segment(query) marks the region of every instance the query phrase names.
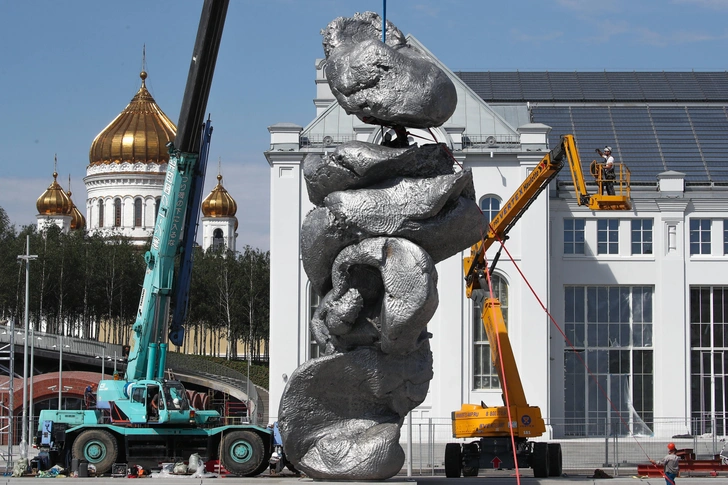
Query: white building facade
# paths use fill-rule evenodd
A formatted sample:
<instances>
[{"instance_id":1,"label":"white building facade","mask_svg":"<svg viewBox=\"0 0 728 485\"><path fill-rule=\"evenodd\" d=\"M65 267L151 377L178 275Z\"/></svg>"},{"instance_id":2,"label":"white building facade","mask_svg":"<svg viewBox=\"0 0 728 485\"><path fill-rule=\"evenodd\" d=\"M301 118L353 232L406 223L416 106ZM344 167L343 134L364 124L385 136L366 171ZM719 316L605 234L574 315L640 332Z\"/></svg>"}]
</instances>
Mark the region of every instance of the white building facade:
<instances>
[{"instance_id":1,"label":"white building facade","mask_svg":"<svg viewBox=\"0 0 728 485\"><path fill-rule=\"evenodd\" d=\"M609 130L580 131L575 120L580 112L556 101L536 107L523 95L486 102L480 78L453 73L411 36L410 44L432 58L452 79L458 91L458 106L451 119L430 134L410 129L414 141L421 144L430 139L448 145L459 165L472 169L477 198L486 224L563 133L575 133L582 156L605 143L616 145L615 154L628 165L633 162L632 210L595 212L577 205L568 167L529 208L510 233L494 275L495 286L502 303L517 364L529 404L539 406L553 436L603 436L608 426L618 420L619 434L653 432L657 435L718 431L726 434L726 395L724 357L728 355L728 277L728 193L712 165L704 164L713 184L698 183L696 171L681 172L657 156L654 168L634 154L625 134L622 145ZM351 139L379 143L382 131L346 114L335 101L324 78L323 61L316 61L316 117L306 128L283 122L270 127L271 147L265 154L271 168L270 419L274 422L288 376L301 364L319 353L307 326L319 299L312 291L301 262L300 231L302 220L312 208L302 174L302 162L307 153L324 153ZM500 384L490 364L489 352L478 310L466 296L461 261L470 249L437 264L439 307L429 326L435 371L426 400L412 412L413 419L449 423L450 413L465 403L502 404ZM616 118L621 113L603 100L581 104ZM490 77L487 90L508 84ZM719 128L728 141L728 117ZM559 110L568 108L573 116L558 119ZM496 244L488 251L488 260L494 259ZM658 116L659 109L651 108L651 116Z\"/></svg>"}]
</instances>

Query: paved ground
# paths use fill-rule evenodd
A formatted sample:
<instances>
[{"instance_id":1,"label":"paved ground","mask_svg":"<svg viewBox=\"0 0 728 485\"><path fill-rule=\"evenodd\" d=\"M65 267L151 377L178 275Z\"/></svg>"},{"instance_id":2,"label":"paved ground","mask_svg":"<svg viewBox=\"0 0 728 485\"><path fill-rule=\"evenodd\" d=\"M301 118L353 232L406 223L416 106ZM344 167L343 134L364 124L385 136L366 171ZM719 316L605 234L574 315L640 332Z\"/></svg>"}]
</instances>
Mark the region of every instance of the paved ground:
<instances>
[{"instance_id":1,"label":"paved ground","mask_svg":"<svg viewBox=\"0 0 728 485\"><path fill-rule=\"evenodd\" d=\"M291 476L273 477L263 475L256 478L185 478L181 477L169 478L150 478L142 480L152 481L159 485L178 485L187 481L196 485L215 485L221 481L225 483L230 482L243 485L263 484L268 485L306 485L312 483L329 483L359 485L371 485L378 482L352 482L317 481L306 478L300 478ZM511 485L519 483L514 476L494 476L451 479L441 477L396 477L379 483L400 483L430 485ZM665 479L640 479L628 477L623 477L607 480L581 477L538 479L531 477L523 477L520 482L524 485L559 484L569 484L576 483L580 484L621 485L629 484L636 485L665 485ZM700 485L728 483L728 478L678 478L675 485ZM38 485L47 484L50 479L26 478L13 478L1 477L0 485ZM121 478L103 478L67 479L55 479L79 482L88 481L98 485L119 485Z\"/></svg>"}]
</instances>

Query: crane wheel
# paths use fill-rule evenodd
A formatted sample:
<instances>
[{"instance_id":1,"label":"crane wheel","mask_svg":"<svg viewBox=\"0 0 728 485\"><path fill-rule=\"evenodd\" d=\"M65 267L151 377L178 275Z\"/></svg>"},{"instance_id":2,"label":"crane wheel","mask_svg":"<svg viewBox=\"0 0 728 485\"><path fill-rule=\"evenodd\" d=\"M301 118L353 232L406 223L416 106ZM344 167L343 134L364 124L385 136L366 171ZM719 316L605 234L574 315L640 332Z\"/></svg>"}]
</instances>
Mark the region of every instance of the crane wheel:
<instances>
[{"instance_id":1,"label":"crane wheel","mask_svg":"<svg viewBox=\"0 0 728 485\"><path fill-rule=\"evenodd\" d=\"M221 440L220 449L220 460L224 467L230 472L235 475L242 476L255 476L256 472L259 474L268 466L265 459L265 447L262 438L255 432L244 430L227 432Z\"/></svg>"},{"instance_id":2,"label":"crane wheel","mask_svg":"<svg viewBox=\"0 0 728 485\"><path fill-rule=\"evenodd\" d=\"M549 467L549 476L553 477L557 477L561 476L563 471L562 462L562 454L561 445L558 443L548 443Z\"/></svg>"},{"instance_id":3,"label":"crane wheel","mask_svg":"<svg viewBox=\"0 0 728 485\"><path fill-rule=\"evenodd\" d=\"M458 443L447 443L445 449L445 473L447 478L457 478L461 476L462 462L461 445Z\"/></svg>"},{"instance_id":4,"label":"crane wheel","mask_svg":"<svg viewBox=\"0 0 728 485\"><path fill-rule=\"evenodd\" d=\"M118 444L115 437L107 431L99 429L92 429L81 432L73 442L72 453L72 457L87 462L95 466L97 475L101 475L110 471L118 456Z\"/></svg>"}]
</instances>

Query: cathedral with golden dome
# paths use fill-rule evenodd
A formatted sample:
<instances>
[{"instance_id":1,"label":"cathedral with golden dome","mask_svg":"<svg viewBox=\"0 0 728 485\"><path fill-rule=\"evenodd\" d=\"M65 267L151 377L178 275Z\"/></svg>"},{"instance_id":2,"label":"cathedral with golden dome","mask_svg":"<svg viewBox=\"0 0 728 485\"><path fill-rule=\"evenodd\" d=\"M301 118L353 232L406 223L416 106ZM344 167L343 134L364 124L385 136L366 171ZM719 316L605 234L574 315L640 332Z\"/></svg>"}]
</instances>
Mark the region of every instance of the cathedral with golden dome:
<instances>
[{"instance_id":1,"label":"cathedral with golden dome","mask_svg":"<svg viewBox=\"0 0 728 485\"><path fill-rule=\"evenodd\" d=\"M53 181L50 185L37 200L36 205L38 212L36 217L38 230L42 231L53 225L58 226L61 230L66 231L85 228L85 219L71 199L72 192L70 190L70 176L69 179L69 189L66 193L57 181L58 173L54 167L53 177ZM57 165L57 159L53 162Z\"/></svg>"},{"instance_id":2,"label":"cathedral with golden dome","mask_svg":"<svg viewBox=\"0 0 728 485\"><path fill-rule=\"evenodd\" d=\"M146 244L153 232L169 157L167 144L175 139L176 127L158 105L146 87L147 71L141 70L141 86L125 109L93 139L89 153L89 162L84 180L87 191L85 219L71 199L71 191L65 192L57 181L58 174L54 171L52 184L37 200L37 228L41 231L52 225L57 225L63 230L86 229L93 233L120 234L129 237L136 245ZM203 248L223 246L235 251L237 220L235 216L237 204L221 184L222 177L218 174L218 184L203 202L202 212Z\"/></svg>"},{"instance_id":3,"label":"cathedral with golden dome","mask_svg":"<svg viewBox=\"0 0 728 485\"><path fill-rule=\"evenodd\" d=\"M217 178L218 182L216 187L212 191L202 202L202 245L205 249L212 246L215 250L223 246L235 250L236 231L238 226L238 222L236 217L237 205L235 201L222 185L222 175L218 173Z\"/></svg>"}]
</instances>

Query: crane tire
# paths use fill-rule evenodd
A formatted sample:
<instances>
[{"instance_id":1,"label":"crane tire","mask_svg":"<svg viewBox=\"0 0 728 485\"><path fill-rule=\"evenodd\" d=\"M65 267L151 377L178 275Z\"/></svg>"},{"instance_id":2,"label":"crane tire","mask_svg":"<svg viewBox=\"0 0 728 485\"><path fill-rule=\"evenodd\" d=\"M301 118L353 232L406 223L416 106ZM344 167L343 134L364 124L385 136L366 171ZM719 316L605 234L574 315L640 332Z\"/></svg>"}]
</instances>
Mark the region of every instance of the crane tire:
<instances>
[{"instance_id":1,"label":"crane tire","mask_svg":"<svg viewBox=\"0 0 728 485\"><path fill-rule=\"evenodd\" d=\"M227 433L223 436L220 446L220 460L222 464L230 473L240 476L254 476L261 473L267 466L265 459L265 447L262 439L256 432L245 430L236 430Z\"/></svg>"},{"instance_id":2,"label":"crane tire","mask_svg":"<svg viewBox=\"0 0 728 485\"><path fill-rule=\"evenodd\" d=\"M72 451L72 457L86 462L95 466L97 476L110 471L118 456L118 444L116 438L110 432L100 429L91 429L81 432L73 442Z\"/></svg>"}]
</instances>

